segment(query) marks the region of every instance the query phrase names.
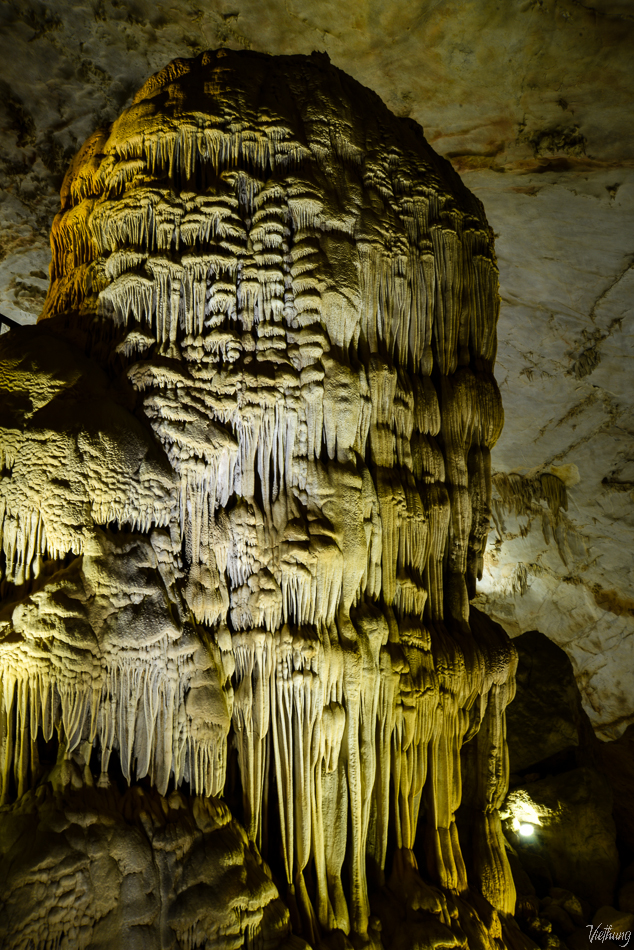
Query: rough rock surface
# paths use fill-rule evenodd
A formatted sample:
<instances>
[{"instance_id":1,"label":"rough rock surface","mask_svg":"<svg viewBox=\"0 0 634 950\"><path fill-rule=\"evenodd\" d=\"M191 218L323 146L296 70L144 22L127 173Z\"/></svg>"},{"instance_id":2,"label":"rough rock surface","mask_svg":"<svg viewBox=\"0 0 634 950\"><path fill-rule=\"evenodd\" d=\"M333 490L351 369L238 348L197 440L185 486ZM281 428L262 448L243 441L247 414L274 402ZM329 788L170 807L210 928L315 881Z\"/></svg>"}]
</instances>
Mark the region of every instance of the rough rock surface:
<instances>
[{"instance_id":1,"label":"rough rock surface","mask_svg":"<svg viewBox=\"0 0 634 950\"><path fill-rule=\"evenodd\" d=\"M150 950L207 946L240 948L258 938L273 949L302 950L306 944L291 935L287 908L283 904L264 864L223 801L198 798L189 801L177 791L165 798L150 789L133 786L121 794L116 787L98 788L86 784L86 771L71 760L61 760L46 782L24 795L14 804L0 807L0 939L3 947L20 950L36 947L111 947Z\"/></svg>"},{"instance_id":2,"label":"rough rock surface","mask_svg":"<svg viewBox=\"0 0 634 950\"><path fill-rule=\"evenodd\" d=\"M392 905L407 917L410 942L500 950L508 943L500 915L511 915L516 899L498 813L509 782L504 713L514 691L516 653L503 629L468 604L480 574L490 515L490 451L500 432L503 411L494 378L498 300L493 239L481 205L410 120L393 116L377 97L319 55L279 58L221 49L174 61L148 80L114 124L89 136L68 169L52 231L52 280L40 324L12 331L0 340L1 434L0 794L7 806L47 787L45 761L57 744L61 770L78 757L87 786L144 781L161 796L180 787L195 818L196 796L234 795L253 852L271 860L296 932L311 944L389 950L402 944ZM186 875L197 868L179 827L173 834L188 893L175 896L178 947L223 947L223 929L210 935L219 894ZM265 916L236 923L236 940L267 947ZM465 861L456 821L464 780L468 787L468 849ZM9 946L22 940L18 913L6 908ZM255 900L254 914L276 899L271 888ZM26 858L13 891L33 878ZM172 946L162 922L157 940ZM286 936L284 918L270 938Z\"/></svg>"},{"instance_id":3,"label":"rough rock surface","mask_svg":"<svg viewBox=\"0 0 634 950\"><path fill-rule=\"evenodd\" d=\"M535 767L556 755L561 760L566 753L575 752L586 737L583 734L586 721L581 706L580 696L570 661L564 652L544 635L535 631L530 631L514 639L514 645L518 652L518 667L516 675L516 696L507 709L507 736L511 773L540 770Z\"/></svg>"},{"instance_id":4,"label":"rough rock surface","mask_svg":"<svg viewBox=\"0 0 634 950\"><path fill-rule=\"evenodd\" d=\"M626 848L625 853L629 864L634 856L634 817L632 813L632 801L634 794L634 726L629 726L620 738L611 742L602 744L601 749L601 761L614 791L614 818L619 836ZM634 886L630 886L630 910L634 911Z\"/></svg>"},{"instance_id":5,"label":"rough rock surface","mask_svg":"<svg viewBox=\"0 0 634 950\"><path fill-rule=\"evenodd\" d=\"M634 196L631 47L634 22L628 0L534 0L456 4L447 0L359 2L342 7L327 0L209 2L198 7L181 0L137 0L124 4L110 0L81 4L13 1L2 4L0 38L2 87L0 311L27 323L39 315L48 286L48 229L58 205L57 191L67 163L87 134L113 119L148 75L173 58L220 45L279 53L328 52L333 62L376 91L395 112L419 120L437 151L449 157L485 205L497 237L502 300L497 371L507 409L507 426L493 457L494 471L531 478L556 468L568 486L569 506L552 528L546 502L537 498L516 518L500 500L497 537L490 546L480 604L513 634L539 628L569 652L592 724L605 739L619 734L633 715L634 581L628 554L632 546L632 322L631 311Z\"/></svg>"},{"instance_id":6,"label":"rough rock surface","mask_svg":"<svg viewBox=\"0 0 634 950\"><path fill-rule=\"evenodd\" d=\"M507 800L506 807L513 815L522 815L527 803L529 809L534 810L534 833L528 838L510 834L522 864L536 886L539 895L544 896L552 886L568 889L595 908L613 903L619 868L615 829L612 813L612 794L608 780L594 769L580 768L533 781L513 789Z\"/></svg>"},{"instance_id":7,"label":"rough rock surface","mask_svg":"<svg viewBox=\"0 0 634 950\"><path fill-rule=\"evenodd\" d=\"M595 736L583 708L570 661L562 649L544 635L533 631L515 638L518 660L516 697L507 710L507 735L511 772L509 793L502 814L507 840L512 848L510 861L517 892L516 915L524 931L544 949L556 947L561 939L570 950L579 950L592 946L586 929L599 905L608 906L614 902L619 860L629 860L628 814L631 810L631 762L624 747L627 734L612 743L601 743ZM621 876L623 899L627 901L627 874Z\"/></svg>"}]
</instances>

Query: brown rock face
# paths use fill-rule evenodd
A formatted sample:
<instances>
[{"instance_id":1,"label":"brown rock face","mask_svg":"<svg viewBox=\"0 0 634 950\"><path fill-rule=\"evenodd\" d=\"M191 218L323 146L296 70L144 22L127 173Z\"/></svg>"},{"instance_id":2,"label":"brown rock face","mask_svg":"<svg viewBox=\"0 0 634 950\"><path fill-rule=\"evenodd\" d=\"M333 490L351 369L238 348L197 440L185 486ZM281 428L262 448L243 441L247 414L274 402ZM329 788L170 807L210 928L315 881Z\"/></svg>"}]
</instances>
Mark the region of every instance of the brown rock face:
<instances>
[{"instance_id":1,"label":"brown rock face","mask_svg":"<svg viewBox=\"0 0 634 950\"><path fill-rule=\"evenodd\" d=\"M507 739L509 747L509 763L511 773L541 772L540 764L546 760L557 761L572 759L571 768L575 764L585 764L584 751L578 748L584 739L599 747L581 707L581 699L570 660L560 648L541 633L532 630L515 639L514 645L518 653L518 666L516 676L516 697L507 712ZM580 762L575 763L577 751Z\"/></svg>"},{"instance_id":2,"label":"brown rock face","mask_svg":"<svg viewBox=\"0 0 634 950\"><path fill-rule=\"evenodd\" d=\"M630 725L620 739L601 745L601 759L604 770L614 790L614 817L618 832L630 855L634 852L634 820L632 814L632 795L634 791L634 728ZM633 907L634 899L630 899Z\"/></svg>"},{"instance_id":3,"label":"brown rock face","mask_svg":"<svg viewBox=\"0 0 634 950\"><path fill-rule=\"evenodd\" d=\"M241 946L247 930L261 934L267 945L296 950L303 944L288 935L288 915L268 871L224 803L199 797L188 801L176 790L166 799L154 791L135 786L124 793L90 787L73 762L51 774L51 781L2 810L2 909L0 936L4 947L62 946L77 947L109 946L143 948L200 946L201 939L211 946Z\"/></svg>"},{"instance_id":4,"label":"brown rock face","mask_svg":"<svg viewBox=\"0 0 634 950\"><path fill-rule=\"evenodd\" d=\"M619 866L614 823L612 816L612 793L608 780L595 770L583 767L542 778L512 791L507 800L507 807L512 813L520 810L518 806L524 798L536 814L536 824L530 837L515 840L522 865L537 885L542 897L552 887L567 888L593 908L612 903Z\"/></svg>"},{"instance_id":5,"label":"brown rock face","mask_svg":"<svg viewBox=\"0 0 634 950\"><path fill-rule=\"evenodd\" d=\"M490 451L502 426L501 400L493 377L498 301L492 238L481 206L410 121L395 118L375 96L319 56L279 58L221 50L174 62L148 81L116 123L88 139L66 175L52 235L52 281L41 326L3 337L1 352L3 478L0 484L3 572L0 655L3 821L36 789L46 789L48 756L63 807L74 763L87 786L119 784L123 799L141 780L159 811L170 789L181 786L195 825L199 798L226 794L241 811L251 850L235 864L269 860L289 907L293 929L313 946L404 946L399 914L407 916L408 946L501 946L500 913L512 913L516 901L497 812L509 783L503 711L514 692L515 651L499 626L468 614L481 566L490 513ZM214 909L226 894L220 877L212 898L204 867L189 892L161 888L146 914L160 947L227 946ZM266 874L254 897L247 871L231 897L242 911L230 946L292 942L285 910L273 928L266 908L278 898ZM188 882L193 846L182 822L157 835L136 811L126 821L143 827L146 863L168 833L180 843L171 857ZM122 889L111 928L74 937L76 946L120 946L134 913ZM461 748L468 742L470 828L467 868L454 820L462 795ZM5 905L7 945L22 947L24 940ZM213 838L199 846L223 858L226 839Z\"/></svg>"}]
</instances>

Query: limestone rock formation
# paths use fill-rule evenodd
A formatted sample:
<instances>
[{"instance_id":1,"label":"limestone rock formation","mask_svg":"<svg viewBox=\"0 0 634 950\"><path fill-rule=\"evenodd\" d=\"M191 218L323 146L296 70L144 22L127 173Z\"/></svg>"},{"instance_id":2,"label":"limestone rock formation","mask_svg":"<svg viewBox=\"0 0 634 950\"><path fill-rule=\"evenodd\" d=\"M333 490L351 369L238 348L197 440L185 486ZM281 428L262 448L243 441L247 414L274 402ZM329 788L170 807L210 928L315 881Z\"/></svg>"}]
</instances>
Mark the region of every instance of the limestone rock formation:
<instances>
[{"instance_id":1,"label":"limestone rock formation","mask_svg":"<svg viewBox=\"0 0 634 950\"><path fill-rule=\"evenodd\" d=\"M140 864L154 862L156 875L129 883L135 895L155 891L142 915L115 886L99 914L108 923L74 923L73 946L119 946L132 922L145 921L161 947L276 946L293 936L258 852L271 866L295 932L312 946L404 946L399 917L407 918L408 946L502 947L516 901L498 811L509 784L504 711L513 694L516 653L501 628L468 609L482 565L490 514L490 451L503 425L501 401L493 375L498 299L493 240L481 205L427 144L418 125L393 116L378 99L320 56L279 58L221 50L174 62L148 81L116 123L90 136L66 174L52 236L51 284L41 326L11 333L0 342L2 403L0 716L2 821L15 828L61 787L48 821L67 836L58 848L85 851L88 831L68 836L65 823L101 828L100 803L115 781L122 803L109 804L107 824L119 842L122 814L144 836ZM2 924L8 946L47 946L42 923L18 923L28 881L39 879L25 857L9 886ZM225 926L217 908L226 892L196 851L245 870L230 897L239 920ZM242 817L249 848L234 825L222 836L199 823L230 820L216 799L224 793ZM470 819L464 857L456 822L464 780ZM174 790L181 788L187 817L170 824ZM72 791L73 764L95 792ZM107 842L94 853L96 880L109 851ZM177 843L171 856L156 858L166 836Z\"/></svg>"},{"instance_id":2,"label":"limestone rock formation","mask_svg":"<svg viewBox=\"0 0 634 950\"><path fill-rule=\"evenodd\" d=\"M249 939L260 937L264 946L296 950L306 945L289 933L288 910L283 906L267 869L224 803L199 797L188 802L177 790L166 798L136 786L121 795L115 787L106 790L90 786L75 762L66 760L53 772L50 782L27 793L2 812L0 939L4 948L73 947L177 948L242 946Z\"/></svg>"},{"instance_id":3,"label":"limestone rock formation","mask_svg":"<svg viewBox=\"0 0 634 950\"><path fill-rule=\"evenodd\" d=\"M280 54L327 51L333 63L376 92L395 113L419 121L436 152L449 158L470 190L482 200L495 233L502 294L496 370L507 413L505 429L493 452L493 472L533 480L558 470L566 482L568 509L559 513L558 541L551 535L546 501L535 498L526 512L500 511L487 555L479 605L513 636L538 628L568 652L592 724L602 739L617 737L634 717L634 576L631 571L633 462L631 450L634 340L631 317L634 204L633 16L631 0L484 0L458 6L450 0L361 0L343 5L327 0L209 0L94 0L80 5L70 0L4 0L0 12L0 311L21 322L36 322L48 289L49 229L58 207L59 186L71 156L91 132L114 119L149 74L173 59L218 46Z\"/></svg>"},{"instance_id":4,"label":"limestone rock formation","mask_svg":"<svg viewBox=\"0 0 634 950\"><path fill-rule=\"evenodd\" d=\"M611 743L599 742L582 707L571 664L564 651L539 632L528 632L513 640L518 653L515 699L507 711L507 734L510 768L510 790L501 812L517 894L516 918L523 932L545 950L564 946L571 950L588 950L596 940L611 940L609 926L614 934L632 911L632 867L619 872L619 863L629 865L632 845L631 822L632 774L628 734Z\"/></svg>"},{"instance_id":5,"label":"limestone rock formation","mask_svg":"<svg viewBox=\"0 0 634 950\"><path fill-rule=\"evenodd\" d=\"M509 850L508 854L517 894L515 916L522 933L543 950L589 950L595 940L611 940L607 926L618 918L615 885L625 847L621 830L614 820L620 790L613 789L602 763L601 744L595 736L583 708L571 664L564 651L542 634L530 631L513 640L518 653L515 699L507 711L507 736L510 766L510 791L500 812ZM603 913L602 923L590 941L588 928L596 925L596 914ZM629 799L621 798L624 810Z\"/></svg>"},{"instance_id":6,"label":"limestone rock formation","mask_svg":"<svg viewBox=\"0 0 634 950\"><path fill-rule=\"evenodd\" d=\"M630 860L634 853L634 817L632 813L631 803L634 792L634 726L629 726L620 738L610 743L603 743L600 749L602 766L614 791L614 805L613 814L619 837L625 846L624 851ZM634 909L634 896L631 905L628 910ZM634 892L633 886L630 891Z\"/></svg>"}]
</instances>

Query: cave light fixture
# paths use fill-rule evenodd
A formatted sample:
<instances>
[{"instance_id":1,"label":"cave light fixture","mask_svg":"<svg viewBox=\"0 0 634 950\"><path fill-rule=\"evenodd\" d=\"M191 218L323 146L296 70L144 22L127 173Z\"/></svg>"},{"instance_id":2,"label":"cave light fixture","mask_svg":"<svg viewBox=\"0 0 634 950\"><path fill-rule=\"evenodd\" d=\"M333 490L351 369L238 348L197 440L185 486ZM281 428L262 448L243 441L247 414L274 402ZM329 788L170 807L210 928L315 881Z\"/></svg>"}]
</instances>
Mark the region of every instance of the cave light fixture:
<instances>
[{"instance_id":1,"label":"cave light fixture","mask_svg":"<svg viewBox=\"0 0 634 950\"><path fill-rule=\"evenodd\" d=\"M504 806L500 813L501 818L507 828L523 839L533 839L537 829L549 823L552 812L543 805L535 803L525 789L517 788L508 795Z\"/></svg>"}]
</instances>

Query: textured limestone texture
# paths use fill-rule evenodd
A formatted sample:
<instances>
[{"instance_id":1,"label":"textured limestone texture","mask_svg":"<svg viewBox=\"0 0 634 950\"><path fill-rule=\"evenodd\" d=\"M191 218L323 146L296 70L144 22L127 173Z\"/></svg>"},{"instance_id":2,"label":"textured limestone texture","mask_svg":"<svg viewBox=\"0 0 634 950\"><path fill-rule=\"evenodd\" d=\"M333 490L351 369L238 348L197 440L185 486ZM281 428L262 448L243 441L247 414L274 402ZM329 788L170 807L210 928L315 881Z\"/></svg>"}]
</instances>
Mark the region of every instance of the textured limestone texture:
<instances>
[{"instance_id":1,"label":"textured limestone texture","mask_svg":"<svg viewBox=\"0 0 634 950\"><path fill-rule=\"evenodd\" d=\"M513 694L517 655L504 630L468 606L482 565L490 514L490 451L502 426L501 400L493 375L499 288L492 236L480 203L429 146L415 122L393 116L378 98L320 56L282 58L220 49L172 63L150 79L112 126L91 136L70 165L52 232L51 285L40 325L6 333L0 343L2 402L0 719L1 827L22 858L10 866L0 923L12 948L57 946L48 919L67 934L60 946L122 946L135 927L134 946L195 947L406 946L492 949L523 941L512 920L515 896L498 810L509 786L504 711ZM455 820L467 775L470 818L462 847ZM127 821L135 842L129 870L121 850ZM223 793L244 825L245 838L217 800ZM22 854L19 835L38 822L34 846ZM42 896L25 916L31 892Z\"/></svg>"},{"instance_id":2,"label":"textured limestone texture","mask_svg":"<svg viewBox=\"0 0 634 950\"><path fill-rule=\"evenodd\" d=\"M507 801L507 808L514 812L521 810L522 802L528 800L539 816L533 834L526 838L518 837L514 841L519 859L533 881L541 898L553 887L568 889L594 909L613 902L619 867L615 828L612 816L612 793L607 779L595 769L582 767L537 779L512 791Z\"/></svg>"},{"instance_id":3,"label":"textured limestone texture","mask_svg":"<svg viewBox=\"0 0 634 950\"><path fill-rule=\"evenodd\" d=\"M263 946L297 950L303 943L288 934L288 915L267 868L223 802L198 797L188 801L176 790L166 798L153 791L134 786L122 794L115 788L94 788L76 761L66 760L53 770L49 781L2 810L0 936L3 947L110 947L155 950L160 947L242 947L246 934L259 935Z\"/></svg>"},{"instance_id":4,"label":"textured limestone texture","mask_svg":"<svg viewBox=\"0 0 634 950\"><path fill-rule=\"evenodd\" d=\"M558 472L566 487L567 507L552 512L543 496L516 510L495 487L496 521L486 556L478 605L514 636L537 629L553 639L570 656L588 715L601 738L615 738L634 717L634 520L632 516L634 407L632 322L634 202L634 13L631 0L286 0L54 0L5 0L0 6L0 311L21 322L34 322L41 312L49 284L49 234L67 164L92 131L112 123L147 78L169 61L221 46L279 54L327 53L333 63L376 92L393 112L419 121L435 151L450 159L470 190L483 202L495 233L501 292L496 371L508 418L491 459L494 474L534 480Z\"/></svg>"}]
</instances>

